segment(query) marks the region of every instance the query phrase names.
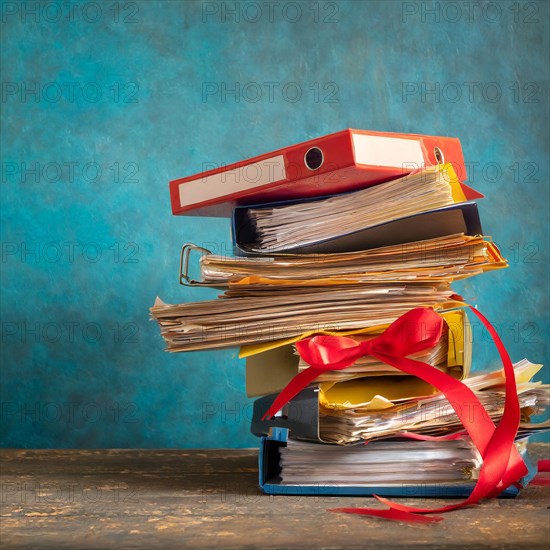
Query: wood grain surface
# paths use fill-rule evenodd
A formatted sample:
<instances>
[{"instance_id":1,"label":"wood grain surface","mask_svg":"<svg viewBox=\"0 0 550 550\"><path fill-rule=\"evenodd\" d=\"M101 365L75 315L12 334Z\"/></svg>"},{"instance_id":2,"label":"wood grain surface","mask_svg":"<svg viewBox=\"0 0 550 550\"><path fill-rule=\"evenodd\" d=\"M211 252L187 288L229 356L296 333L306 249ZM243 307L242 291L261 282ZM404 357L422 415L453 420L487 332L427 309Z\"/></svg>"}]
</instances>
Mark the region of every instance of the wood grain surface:
<instances>
[{"instance_id":1,"label":"wood grain surface","mask_svg":"<svg viewBox=\"0 0 550 550\"><path fill-rule=\"evenodd\" d=\"M260 493L257 484L257 449L232 450L3 450L1 456L1 548L94 548L306 548L347 549L380 548L550 548L550 487L528 486L518 498L487 501L481 505L447 514L443 522L426 525L412 525L326 512L327 508L342 506L379 506L373 499L356 497L270 496ZM533 459L549 458L550 445L536 444L529 447ZM412 505L434 506L434 499L407 499Z\"/></svg>"}]
</instances>

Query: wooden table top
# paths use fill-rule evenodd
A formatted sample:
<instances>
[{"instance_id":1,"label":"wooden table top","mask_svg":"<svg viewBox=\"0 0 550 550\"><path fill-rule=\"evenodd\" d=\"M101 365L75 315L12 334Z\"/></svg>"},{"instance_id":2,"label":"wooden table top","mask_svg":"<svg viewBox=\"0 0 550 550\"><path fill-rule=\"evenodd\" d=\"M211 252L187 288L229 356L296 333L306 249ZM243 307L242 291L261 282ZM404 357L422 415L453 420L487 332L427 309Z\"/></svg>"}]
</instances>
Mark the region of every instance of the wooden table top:
<instances>
[{"instance_id":1,"label":"wooden table top","mask_svg":"<svg viewBox=\"0 0 550 550\"><path fill-rule=\"evenodd\" d=\"M326 509L341 506L379 506L373 499L364 497L270 496L260 493L257 484L257 450L3 450L1 454L1 548L242 548L344 548L348 550L370 548L550 548L550 487L528 486L518 498L487 501L478 506L446 514L443 522L425 525L397 523L379 519L331 513ZM536 459L547 458L550 453L550 444L530 445L530 454ZM408 499L407 503L422 506L434 506L434 500Z\"/></svg>"}]
</instances>

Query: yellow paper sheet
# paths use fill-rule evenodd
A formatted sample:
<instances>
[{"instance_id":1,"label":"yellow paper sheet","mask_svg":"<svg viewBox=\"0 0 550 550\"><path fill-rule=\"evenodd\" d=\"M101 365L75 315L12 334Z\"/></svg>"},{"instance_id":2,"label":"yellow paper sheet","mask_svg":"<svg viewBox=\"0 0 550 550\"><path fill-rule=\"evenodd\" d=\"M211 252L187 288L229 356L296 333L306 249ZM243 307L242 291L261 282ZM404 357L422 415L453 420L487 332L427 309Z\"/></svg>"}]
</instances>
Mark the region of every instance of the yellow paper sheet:
<instances>
[{"instance_id":1,"label":"yellow paper sheet","mask_svg":"<svg viewBox=\"0 0 550 550\"><path fill-rule=\"evenodd\" d=\"M434 387L418 378L410 376L385 376L359 379L336 383L325 383L320 385L319 402L323 407L338 410L360 407L365 410L379 410L394 406L395 401L435 395L437 392Z\"/></svg>"},{"instance_id":2,"label":"yellow paper sheet","mask_svg":"<svg viewBox=\"0 0 550 550\"><path fill-rule=\"evenodd\" d=\"M441 171L446 173L448 178L451 189L453 199L454 203L459 203L467 201L467 199L464 193L457 176L450 162L445 164L441 165Z\"/></svg>"}]
</instances>

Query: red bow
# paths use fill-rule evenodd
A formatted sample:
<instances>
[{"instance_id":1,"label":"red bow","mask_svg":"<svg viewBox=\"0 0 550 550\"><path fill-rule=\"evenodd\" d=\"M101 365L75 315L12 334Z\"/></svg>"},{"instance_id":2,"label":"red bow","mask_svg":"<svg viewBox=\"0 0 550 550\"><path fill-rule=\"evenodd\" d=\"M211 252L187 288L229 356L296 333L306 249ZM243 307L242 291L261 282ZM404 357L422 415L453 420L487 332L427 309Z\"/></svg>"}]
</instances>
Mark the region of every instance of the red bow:
<instances>
[{"instance_id":1,"label":"red bow","mask_svg":"<svg viewBox=\"0 0 550 550\"><path fill-rule=\"evenodd\" d=\"M263 418L270 417L325 370L342 370L364 355L370 355L410 375L417 376L442 392L450 403L472 441L484 459L477 483L469 497L465 501L435 509L424 509L398 504L381 497L375 497L389 506L388 510L352 508L343 508L334 510L350 513L371 515L408 521L427 521L416 514L444 512L476 503L483 498L495 496L527 474L527 469L514 444L520 420L519 402L512 363L497 333L487 319L475 309L470 308L486 327L495 342L503 363L506 380L506 393L504 413L497 428L474 392L460 381L428 364L410 359L406 356L433 346L440 339L443 323L441 317L431 309L416 308L397 319L381 336L359 343L347 337L317 336L297 342L297 349L302 358L311 366L294 377L278 396ZM432 522L442 518L431 517ZM472 406L475 414L469 414Z\"/></svg>"},{"instance_id":2,"label":"red bow","mask_svg":"<svg viewBox=\"0 0 550 550\"><path fill-rule=\"evenodd\" d=\"M346 337L320 335L298 341L296 345L299 354L310 367L294 377L278 396L263 417L263 419L270 418L294 397L312 382L324 371L345 369L364 356L369 355L389 364L388 357L396 361L423 350L431 348L438 342L442 334L444 320L430 308L416 308L403 315L391 324L385 332L378 336L362 342Z\"/></svg>"}]
</instances>

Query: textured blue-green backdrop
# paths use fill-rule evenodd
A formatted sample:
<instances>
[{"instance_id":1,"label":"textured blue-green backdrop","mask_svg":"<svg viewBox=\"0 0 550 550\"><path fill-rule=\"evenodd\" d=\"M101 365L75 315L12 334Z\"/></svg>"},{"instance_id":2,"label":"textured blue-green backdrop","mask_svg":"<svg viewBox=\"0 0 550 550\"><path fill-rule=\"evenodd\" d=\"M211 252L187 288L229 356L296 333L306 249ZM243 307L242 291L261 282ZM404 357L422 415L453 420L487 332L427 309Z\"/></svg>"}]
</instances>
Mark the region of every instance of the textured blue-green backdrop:
<instances>
[{"instance_id":1,"label":"textured blue-green backdrop","mask_svg":"<svg viewBox=\"0 0 550 550\"><path fill-rule=\"evenodd\" d=\"M199 300L214 296L212 291L179 287L177 277L180 244L187 241L230 247L228 220L171 216L167 181L200 171L204 163L228 163L348 127L459 136L469 165L469 182L488 197L479 204L486 234L492 235L510 261L510 269L482 276L456 287L500 328L513 360L548 361L548 2L248 1L155 1L109 2L2 2L2 311L2 446L14 447L235 447L256 445L248 431L251 408L244 392L244 366L234 350L169 355L147 311L158 294L167 302ZM479 327L475 327L475 369L497 364L496 353Z\"/></svg>"}]
</instances>

